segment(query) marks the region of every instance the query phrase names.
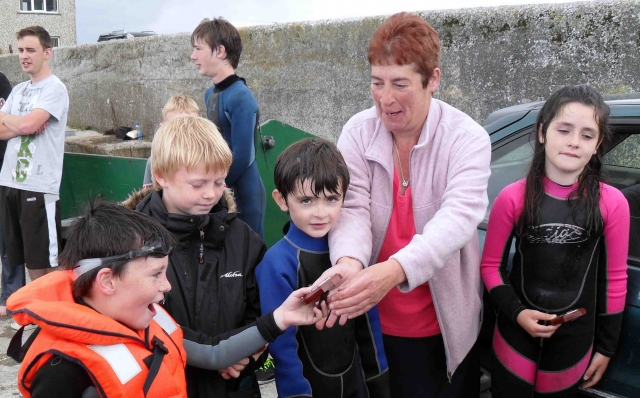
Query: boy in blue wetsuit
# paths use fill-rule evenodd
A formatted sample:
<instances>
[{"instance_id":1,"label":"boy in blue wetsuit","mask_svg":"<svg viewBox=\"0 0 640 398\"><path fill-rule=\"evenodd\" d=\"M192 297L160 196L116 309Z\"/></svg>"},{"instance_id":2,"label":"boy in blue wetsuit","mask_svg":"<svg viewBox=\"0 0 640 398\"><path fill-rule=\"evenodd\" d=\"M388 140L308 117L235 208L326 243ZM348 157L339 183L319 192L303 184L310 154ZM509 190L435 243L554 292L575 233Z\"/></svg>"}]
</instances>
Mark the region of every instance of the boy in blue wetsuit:
<instances>
[{"instance_id":1,"label":"boy in blue wetsuit","mask_svg":"<svg viewBox=\"0 0 640 398\"><path fill-rule=\"evenodd\" d=\"M256 140L259 116L258 103L243 79L235 74L242 50L241 38L236 28L223 18L217 18L210 21L204 21L192 32L191 43L194 49L191 58L202 76L210 77L214 85L204 94L207 111L207 118L215 124L231 149L233 156L233 162L226 178L226 184L234 193L234 198L238 207L238 217L252 228L255 232L264 238L264 217L266 200L265 189L259 174L256 162Z\"/></svg>"},{"instance_id":2,"label":"boy in blue wetsuit","mask_svg":"<svg viewBox=\"0 0 640 398\"><path fill-rule=\"evenodd\" d=\"M291 220L286 236L269 249L256 269L262 311L266 312L278 307L289 294L300 287L312 285L330 266L327 235L338 218L349 182L349 175L347 165L335 145L323 140L306 139L289 146L277 159L274 174L276 190L271 194L279 207L290 214ZM278 393L280 398L306 396L321 397L389 397L387 363L383 348L378 312L375 308L354 319L348 320L345 325L319 330L313 326L291 327L269 345L269 350L276 363L275 376Z\"/></svg>"}]
</instances>

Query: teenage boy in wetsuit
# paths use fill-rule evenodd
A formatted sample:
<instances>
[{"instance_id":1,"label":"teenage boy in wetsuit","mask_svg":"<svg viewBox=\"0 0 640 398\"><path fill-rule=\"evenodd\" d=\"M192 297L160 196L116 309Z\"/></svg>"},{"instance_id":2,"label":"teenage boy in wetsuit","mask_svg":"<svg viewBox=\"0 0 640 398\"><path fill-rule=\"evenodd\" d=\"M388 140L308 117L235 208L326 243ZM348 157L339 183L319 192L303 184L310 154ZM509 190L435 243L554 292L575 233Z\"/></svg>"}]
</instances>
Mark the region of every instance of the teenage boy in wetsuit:
<instances>
[{"instance_id":1,"label":"teenage boy in wetsuit","mask_svg":"<svg viewBox=\"0 0 640 398\"><path fill-rule=\"evenodd\" d=\"M262 237L264 236L264 218L266 202L265 188L260 177L255 159L256 151L257 130L259 126L259 111L256 99L243 78L236 75L235 71L238 66L242 49L241 38L236 28L223 18L217 18L210 21L204 21L192 32L191 43L194 49L191 58L202 76L211 78L213 85L205 94L205 101L207 109L207 118L215 124L231 149L233 156L233 161L226 178L226 184L233 192L238 208L238 217L245 222Z\"/></svg>"}]
</instances>

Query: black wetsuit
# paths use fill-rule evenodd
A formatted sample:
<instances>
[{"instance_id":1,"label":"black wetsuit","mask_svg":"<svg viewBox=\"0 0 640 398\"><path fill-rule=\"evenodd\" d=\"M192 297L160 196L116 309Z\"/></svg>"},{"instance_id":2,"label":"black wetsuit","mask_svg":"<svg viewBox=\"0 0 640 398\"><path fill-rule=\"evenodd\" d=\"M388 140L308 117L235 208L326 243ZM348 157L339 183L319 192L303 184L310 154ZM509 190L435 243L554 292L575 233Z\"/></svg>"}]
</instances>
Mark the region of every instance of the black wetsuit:
<instances>
[{"instance_id":1,"label":"black wetsuit","mask_svg":"<svg viewBox=\"0 0 640 398\"><path fill-rule=\"evenodd\" d=\"M540 206L540 223L530 228L521 236L515 233L515 226L523 207L524 180L517 182L505 188L496 200L491 214L482 262L483 279L499 311L493 339L492 397L574 397L595 351L609 357L614 354L620 331L626 293L626 265L628 245L629 209L623 195L615 188L602 184L600 205L604 226L603 233L595 233L586 229L584 212L574 216L567 198L576 186L564 187L545 179L545 196ZM549 339L533 338L517 322L518 315L526 308L552 314L559 314L585 307L586 315L562 325ZM512 237L516 238L516 250L511 271L506 268Z\"/></svg>"}]
</instances>

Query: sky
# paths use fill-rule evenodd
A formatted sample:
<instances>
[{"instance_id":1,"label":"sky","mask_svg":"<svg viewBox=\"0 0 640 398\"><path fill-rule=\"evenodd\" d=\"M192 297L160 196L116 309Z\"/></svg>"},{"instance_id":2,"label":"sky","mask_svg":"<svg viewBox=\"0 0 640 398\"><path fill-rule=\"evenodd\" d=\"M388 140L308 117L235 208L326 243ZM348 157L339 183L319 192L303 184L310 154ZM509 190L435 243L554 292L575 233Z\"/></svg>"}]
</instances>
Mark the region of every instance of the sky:
<instances>
[{"instance_id":1,"label":"sky","mask_svg":"<svg viewBox=\"0 0 640 398\"><path fill-rule=\"evenodd\" d=\"M221 16L230 21L237 27L278 23L352 18L381 15L388 15L401 11L420 11L432 9L451 9L539 3L557 3L568 2L573 0L391 0L382 1L373 0L76 0L77 44L96 42L99 35L116 30L136 31L151 30L159 34L165 34L181 32L191 32L204 17L212 18Z\"/></svg>"}]
</instances>

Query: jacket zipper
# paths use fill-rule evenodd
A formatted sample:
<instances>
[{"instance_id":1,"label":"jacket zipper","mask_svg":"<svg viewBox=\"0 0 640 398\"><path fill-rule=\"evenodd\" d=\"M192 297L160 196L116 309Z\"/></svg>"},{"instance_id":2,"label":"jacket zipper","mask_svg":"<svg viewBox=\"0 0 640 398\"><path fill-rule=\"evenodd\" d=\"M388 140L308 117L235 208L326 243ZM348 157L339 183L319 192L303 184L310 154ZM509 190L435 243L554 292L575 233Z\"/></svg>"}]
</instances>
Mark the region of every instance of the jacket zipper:
<instances>
[{"instance_id":1,"label":"jacket zipper","mask_svg":"<svg viewBox=\"0 0 640 398\"><path fill-rule=\"evenodd\" d=\"M444 328L440 328L441 333L444 345L445 353L445 359L447 370L447 377L450 384L452 381L452 374L450 370L449 361L449 349L445 335ZM432 302L437 316L438 322L441 318L439 315L439 309L435 295L431 285L431 279L426 283L428 283L432 298ZM394 173L393 168L390 172L387 168L385 164L376 159L372 158L368 160L373 160L382 166L390 175L392 188L391 187L391 192L393 192L393 183ZM409 159L409 171L411 176L411 160L414 149L413 147L410 152ZM384 232L385 237L388 230L388 225L390 221L391 215L389 213L389 219L386 224L386 228ZM381 247L379 247L376 255L379 256L380 251Z\"/></svg>"},{"instance_id":2,"label":"jacket zipper","mask_svg":"<svg viewBox=\"0 0 640 398\"><path fill-rule=\"evenodd\" d=\"M200 237L199 256L199 263L202 264L204 263L204 249L203 245L204 239L204 232L202 227L200 230Z\"/></svg>"},{"instance_id":3,"label":"jacket zipper","mask_svg":"<svg viewBox=\"0 0 640 398\"><path fill-rule=\"evenodd\" d=\"M447 377L450 384L452 381L452 374L450 370L449 361L449 349L443 326L440 330L444 345L445 353L445 358L447 369ZM439 314L440 312L431 282L431 278L427 283L428 283L432 299L432 302L437 316L438 322L441 318Z\"/></svg>"}]
</instances>

